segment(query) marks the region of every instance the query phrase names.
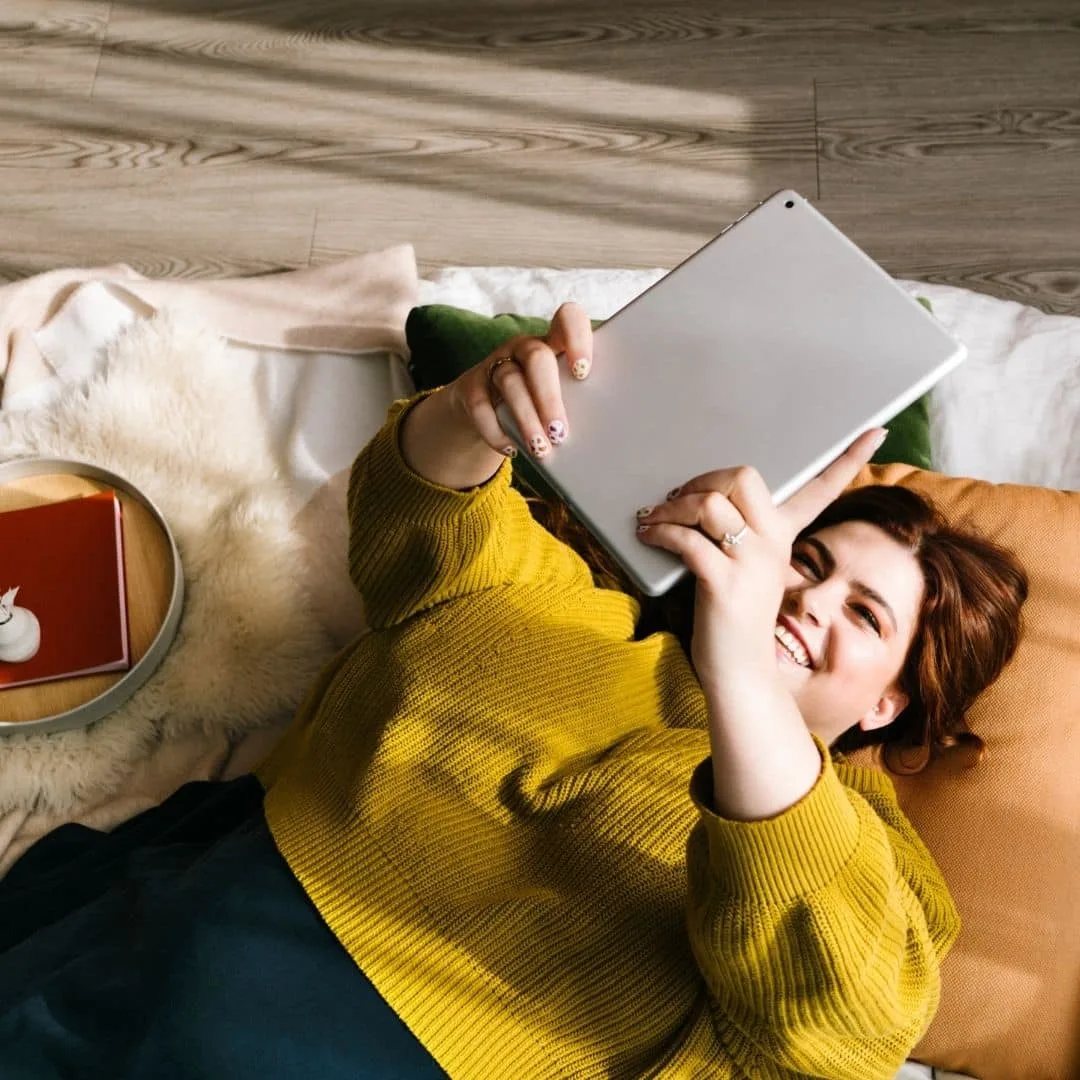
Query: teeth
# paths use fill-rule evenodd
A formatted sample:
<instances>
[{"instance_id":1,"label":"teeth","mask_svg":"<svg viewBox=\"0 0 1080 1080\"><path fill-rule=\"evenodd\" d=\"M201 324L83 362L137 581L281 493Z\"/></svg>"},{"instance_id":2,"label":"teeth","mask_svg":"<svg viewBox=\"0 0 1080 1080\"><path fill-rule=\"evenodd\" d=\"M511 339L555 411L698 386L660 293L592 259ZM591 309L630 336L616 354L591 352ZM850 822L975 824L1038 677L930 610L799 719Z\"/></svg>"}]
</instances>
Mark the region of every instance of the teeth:
<instances>
[{"instance_id":1,"label":"teeth","mask_svg":"<svg viewBox=\"0 0 1080 1080\"><path fill-rule=\"evenodd\" d=\"M799 640L781 624L776 624L774 632L775 636L792 656L796 663L804 667L809 667L809 657Z\"/></svg>"}]
</instances>

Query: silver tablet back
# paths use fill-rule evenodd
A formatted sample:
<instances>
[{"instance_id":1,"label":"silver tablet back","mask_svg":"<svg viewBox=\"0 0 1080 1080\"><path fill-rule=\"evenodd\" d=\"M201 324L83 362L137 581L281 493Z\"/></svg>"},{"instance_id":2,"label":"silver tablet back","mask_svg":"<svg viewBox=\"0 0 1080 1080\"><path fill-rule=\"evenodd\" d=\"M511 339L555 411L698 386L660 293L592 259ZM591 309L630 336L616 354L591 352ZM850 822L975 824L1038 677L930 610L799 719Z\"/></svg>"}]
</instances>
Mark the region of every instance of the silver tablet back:
<instances>
[{"instance_id":1,"label":"silver tablet back","mask_svg":"<svg viewBox=\"0 0 1080 1080\"><path fill-rule=\"evenodd\" d=\"M863 431L891 419L963 360L967 350L877 265L795 191L782 191L767 199L608 320L594 335L594 364L588 380L577 382L559 365L571 437L536 466L645 593L660 596L686 572L677 557L642 544L636 537L635 508L663 501L666 491L705 471L744 463L757 467L779 504L817 474ZM505 430L525 449L504 404L498 414Z\"/></svg>"}]
</instances>

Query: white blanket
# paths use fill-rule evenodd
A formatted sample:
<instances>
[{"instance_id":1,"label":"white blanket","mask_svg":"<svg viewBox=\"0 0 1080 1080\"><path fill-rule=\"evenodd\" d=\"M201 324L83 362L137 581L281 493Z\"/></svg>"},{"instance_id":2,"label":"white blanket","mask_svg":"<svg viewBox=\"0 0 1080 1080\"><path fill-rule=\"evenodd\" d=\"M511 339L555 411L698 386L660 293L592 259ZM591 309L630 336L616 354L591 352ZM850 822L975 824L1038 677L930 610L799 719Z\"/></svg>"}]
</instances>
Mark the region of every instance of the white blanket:
<instances>
[{"instance_id":1,"label":"white blanket","mask_svg":"<svg viewBox=\"0 0 1080 1080\"><path fill-rule=\"evenodd\" d=\"M908 291L929 298L940 321L969 347L969 359L931 391L931 414L934 466L940 472L992 480L1080 490L1080 318L1046 314L1030 307L947 286L901 282ZM280 458L300 498L304 498L345 467L384 421L388 401L410 388L399 361L384 352L352 359L339 353L295 352L233 345L234 359L248 371ZM419 304L452 304L486 314L509 312L549 317L563 300L578 300L593 318L605 318L657 280L666 270L554 270L497 267L445 269L420 282ZM94 356L129 319L120 302L103 289L84 289L78 300L94 310L92 316L71 306L66 325L51 324L35 336L51 356ZM41 398L41 387L7 402L9 408L33 407ZM58 366L63 379L85 376L85 362Z\"/></svg>"}]
</instances>

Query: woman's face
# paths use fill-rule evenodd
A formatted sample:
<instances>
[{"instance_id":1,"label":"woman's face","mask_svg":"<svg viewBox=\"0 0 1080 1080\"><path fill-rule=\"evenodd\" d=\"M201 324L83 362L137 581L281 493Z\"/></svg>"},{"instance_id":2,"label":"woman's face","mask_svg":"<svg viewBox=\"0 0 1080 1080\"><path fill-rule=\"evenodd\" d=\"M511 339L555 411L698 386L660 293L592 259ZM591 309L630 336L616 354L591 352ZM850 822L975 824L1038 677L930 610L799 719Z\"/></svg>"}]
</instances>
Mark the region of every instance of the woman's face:
<instances>
[{"instance_id":1,"label":"woman's face","mask_svg":"<svg viewBox=\"0 0 1080 1080\"><path fill-rule=\"evenodd\" d=\"M779 615L775 648L780 674L796 699L808 728L828 745L856 723L867 730L889 724L908 702L896 683L913 636L924 593L924 579L916 558L903 546L875 526L862 522L847 522L824 529L795 543L784 598ZM791 632L804 643L805 653L791 641ZM783 645L783 637L794 646L795 656Z\"/></svg>"}]
</instances>

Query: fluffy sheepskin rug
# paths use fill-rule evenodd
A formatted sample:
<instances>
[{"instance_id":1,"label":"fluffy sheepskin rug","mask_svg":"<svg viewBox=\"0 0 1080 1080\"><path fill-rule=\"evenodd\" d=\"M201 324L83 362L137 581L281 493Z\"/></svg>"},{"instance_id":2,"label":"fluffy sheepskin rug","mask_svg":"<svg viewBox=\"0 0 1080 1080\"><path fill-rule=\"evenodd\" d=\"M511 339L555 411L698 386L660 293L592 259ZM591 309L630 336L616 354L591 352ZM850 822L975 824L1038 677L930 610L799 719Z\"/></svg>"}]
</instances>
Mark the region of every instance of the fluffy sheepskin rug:
<instances>
[{"instance_id":1,"label":"fluffy sheepskin rug","mask_svg":"<svg viewBox=\"0 0 1080 1080\"><path fill-rule=\"evenodd\" d=\"M22 807L59 813L120 790L136 762L165 740L199 731L236 737L292 712L333 648L304 588L298 537L291 531L292 493L279 476L266 433L245 380L232 372L224 342L211 332L164 312L130 325L110 345L102 371L84 382L66 387L56 401L40 409L0 414L0 457L53 456L88 461L128 478L157 504L172 527L184 564L186 592L183 616L171 651L147 683L120 709L88 728L52 734L0 737L0 812Z\"/></svg>"}]
</instances>

